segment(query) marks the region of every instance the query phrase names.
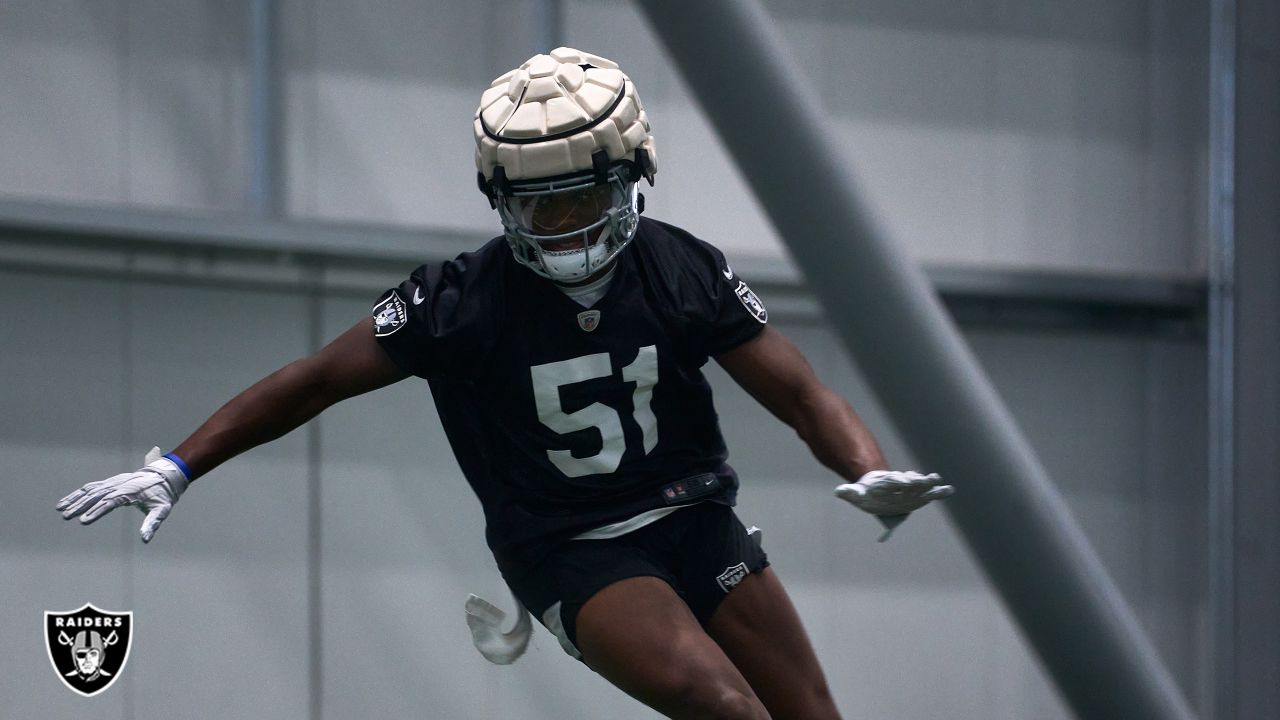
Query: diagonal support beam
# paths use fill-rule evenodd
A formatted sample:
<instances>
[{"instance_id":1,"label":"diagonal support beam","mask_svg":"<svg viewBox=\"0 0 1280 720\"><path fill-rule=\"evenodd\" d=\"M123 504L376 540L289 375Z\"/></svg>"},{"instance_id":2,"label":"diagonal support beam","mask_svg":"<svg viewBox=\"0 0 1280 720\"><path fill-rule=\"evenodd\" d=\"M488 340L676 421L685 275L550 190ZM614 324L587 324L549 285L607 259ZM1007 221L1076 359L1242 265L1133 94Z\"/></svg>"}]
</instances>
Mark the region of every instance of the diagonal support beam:
<instances>
[{"instance_id":1,"label":"diagonal support beam","mask_svg":"<svg viewBox=\"0 0 1280 720\"><path fill-rule=\"evenodd\" d=\"M826 113L757 0L637 0L642 9L783 238L838 331L907 442L922 461L957 486L957 495L946 503L956 525L1077 716L1091 720L1192 720L1194 713L1043 468L917 266L873 223L850 168L825 124ZM963 418L944 426L942 418Z\"/></svg>"}]
</instances>

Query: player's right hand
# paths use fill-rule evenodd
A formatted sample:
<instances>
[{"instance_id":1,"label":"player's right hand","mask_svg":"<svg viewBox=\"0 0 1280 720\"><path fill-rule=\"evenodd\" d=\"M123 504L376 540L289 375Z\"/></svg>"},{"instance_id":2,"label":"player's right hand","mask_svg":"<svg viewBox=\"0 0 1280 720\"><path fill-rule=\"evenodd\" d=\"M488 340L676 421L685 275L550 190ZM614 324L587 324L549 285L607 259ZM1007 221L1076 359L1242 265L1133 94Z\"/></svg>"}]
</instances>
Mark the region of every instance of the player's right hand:
<instances>
[{"instance_id":1,"label":"player's right hand","mask_svg":"<svg viewBox=\"0 0 1280 720\"><path fill-rule=\"evenodd\" d=\"M159 448L155 447L145 456L143 468L131 473L123 473L100 481L88 483L60 500L55 507L67 521L79 515L81 524L89 525L118 506L135 505L147 515L139 531L143 542L148 543L190 482L177 464L162 455Z\"/></svg>"},{"instance_id":2,"label":"player's right hand","mask_svg":"<svg viewBox=\"0 0 1280 720\"><path fill-rule=\"evenodd\" d=\"M949 497L955 492L952 486L943 484L940 476L935 473L927 474L911 471L876 470L866 473L857 482L836 486L834 494L866 512L878 516L890 516L905 515L918 509L932 501Z\"/></svg>"},{"instance_id":3,"label":"player's right hand","mask_svg":"<svg viewBox=\"0 0 1280 720\"><path fill-rule=\"evenodd\" d=\"M912 512L933 501L949 497L955 492L952 486L943 484L940 475L931 473L927 475L912 471L877 470L866 473L857 482L839 485L835 489L836 496L849 502L863 511L876 516L886 530L879 541L884 542L890 537L893 531Z\"/></svg>"}]
</instances>

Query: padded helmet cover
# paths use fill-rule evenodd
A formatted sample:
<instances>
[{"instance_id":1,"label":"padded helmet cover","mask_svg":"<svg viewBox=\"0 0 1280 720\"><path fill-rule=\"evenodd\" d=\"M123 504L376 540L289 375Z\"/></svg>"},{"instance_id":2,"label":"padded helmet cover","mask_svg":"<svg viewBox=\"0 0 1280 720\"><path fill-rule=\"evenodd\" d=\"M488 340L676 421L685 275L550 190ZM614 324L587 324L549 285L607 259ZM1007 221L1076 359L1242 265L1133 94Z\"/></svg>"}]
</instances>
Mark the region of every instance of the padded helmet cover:
<instances>
[{"instance_id":1,"label":"padded helmet cover","mask_svg":"<svg viewBox=\"0 0 1280 720\"><path fill-rule=\"evenodd\" d=\"M610 163L629 159L643 164L638 169L651 183L656 169L656 153L649 123L633 84L613 61L563 46L547 54L535 55L517 68L495 79L483 94L474 118L477 168L486 184L494 179L494 168L501 165L506 180L515 181L561 176L593 169L593 154L604 149Z\"/></svg>"}]
</instances>

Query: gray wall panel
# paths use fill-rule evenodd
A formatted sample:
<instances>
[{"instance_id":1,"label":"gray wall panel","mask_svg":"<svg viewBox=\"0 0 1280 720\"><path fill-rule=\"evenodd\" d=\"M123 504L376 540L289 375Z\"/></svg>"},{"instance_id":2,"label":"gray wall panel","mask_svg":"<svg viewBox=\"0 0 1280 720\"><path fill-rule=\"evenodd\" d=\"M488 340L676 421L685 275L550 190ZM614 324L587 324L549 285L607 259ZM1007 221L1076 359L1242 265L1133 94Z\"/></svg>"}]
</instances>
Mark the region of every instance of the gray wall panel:
<instances>
[{"instance_id":1,"label":"gray wall panel","mask_svg":"<svg viewBox=\"0 0 1280 720\"><path fill-rule=\"evenodd\" d=\"M856 163L868 196L887 226L919 258L930 262L1162 275L1198 275L1204 272L1205 2L1188 0L1133 4L982 1L962 4L810 1L770 4L830 110L834 148ZM247 25L242 8L204 1L107 3L21 1L3 8L0 89L13 100L0 109L0 193L13 196L239 212L247 211ZM528 56L534 30L529 3L385 0L360 6L319 0L292 0L283 7L287 209L300 217L412 225L491 232L498 224L475 189L470 122L479 94L489 80ZM662 171L649 199L655 216L679 218L693 230L744 253L780 259L778 240L635 10L623 0L565 1L563 40L620 60L636 80L655 124Z\"/></svg>"},{"instance_id":2,"label":"gray wall panel","mask_svg":"<svg viewBox=\"0 0 1280 720\"><path fill-rule=\"evenodd\" d=\"M1204 182L1205 87L1204 5L1199 3L1113 4L872 2L852 4L817 0L767 4L831 112L831 125L839 148L857 167L865 192L888 230L923 261L1023 268L1066 268L1177 275L1203 273L1204 216L1195 201ZM629 3L580 0L565 5L568 42L609 49L637 80L653 121L662 161L659 187L650 192L652 213L677 216L690 228L741 252L777 256L782 250L759 208L736 179L733 163L714 140L694 101L664 65L663 54Z\"/></svg>"},{"instance_id":3,"label":"gray wall panel","mask_svg":"<svg viewBox=\"0 0 1280 720\"><path fill-rule=\"evenodd\" d=\"M839 479L815 461L802 442L713 366L709 370L733 463L744 480L738 513L745 523L761 525L770 559L801 613L842 710L850 717L1069 717L980 573L937 507L914 515L886 544L877 543L881 525L830 495ZM894 467L913 468L914 463L856 369L838 352L839 342L827 327L796 324L781 327L810 360L823 380L847 398L876 434Z\"/></svg>"},{"instance_id":4,"label":"gray wall panel","mask_svg":"<svg viewBox=\"0 0 1280 720\"><path fill-rule=\"evenodd\" d=\"M244 3L221 3L204 0L149 0L128 3L123 20L127 28L127 93L123 101L128 114L126 171L128 176L127 203L193 210L248 211L248 196L248 21Z\"/></svg>"},{"instance_id":5,"label":"gray wall panel","mask_svg":"<svg viewBox=\"0 0 1280 720\"><path fill-rule=\"evenodd\" d=\"M480 93L492 78L508 69L507 50L516 45L524 55L529 44L513 3L435 2L426 5L405 0L387 0L361 5L319 1L290 3L285 24L301 37L290 39L286 136L290 137L290 210L300 215L381 223L427 224L469 229L497 227L494 215L475 187L471 120Z\"/></svg>"},{"instance_id":6,"label":"gray wall panel","mask_svg":"<svg viewBox=\"0 0 1280 720\"><path fill-rule=\"evenodd\" d=\"M141 514L132 511L115 520L130 530L134 607L140 632L129 678L139 687L133 703L138 717L170 715L197 706L206 717L306 717L307 652L306 592L305 437L298 432L232 461L193 485L149 546L135 540ZM134 329L133 434L135 447L173 447L225 401L272 370L307 352L306 326L290 320L305 316L306 300L283 293L150 286L132 288L131 320ZM177 667L195 681L148 687L144 679L172 673ZM221 652L201 653L195 648L220 648Z\"/></svg>"},{"instance_id":7,"label":"gray wall panel","mask_svg":"<svg viewBox=\"0 0 1280 720\"><path fill-rule=\"evenodd\" d=\"M1232 464L1235 473L1234 566L1225 575L1235 587L1228 589L1235 628L1234 645L1229 645L1232 665L1239 673L1224 677L1234 692L1238 718L1264 716L1280 705L1280 616L1280 518L1275 511L1280 505L1280 346L1280 200L1275 193L1280 181L1280 50L1280 4L1251 0L1238 3L1237 39L1238 59L1235 118L1234 241L1234 331L1234 417L1228 418L1235 434Z\"/></svg>"},{"instance_id":8,"label":"gray wall panel","mask_svg":"<svg viewBox=\"0 0 1280 720\"><path fill-rule=\"evenodd\" d=\"M941 513L928 511L915 516L884 546L873 542L880 528L829 497L835 479L817 464L787 429L756 406L716 370L717 401L734 462L744 478L740 515L765 529L766 545L782 578L811 610L803 616L823 653L828 672L839 677L839 668L859 668L859 672L834 685L850 710L871 707L870 715L935 716L931 698L913 697L893 664L908 657L913 668L926 664L932 688L948 699L950 717L1069 717L1000 607L987 593L981 575L946 526ZM1204 434L1204 353L1194 344L1082 334L1067 337L970 330L968 337L1111 570L1188 695L1198 699L1205 671L1206 646L1201 623L1207 591L1204 546L1204 459L1197 439ZM913 464L853 368L836 351L837 343L825 328L787 326L786 331L810 357L820 375L850 399L878 435L895 466ZM936 613L901 625L915 603L927 597ZM887 686L897 704L873 705ZM885 623L894 629L867 638Z\"/></svg>"},{"instance_id":9,"label":"gray wall panel","mask_svg":"<svg viewBox=\"0 0 1280 720\"><path fill-rule=\"evenodd\" d=\"M82 483L139 467L145 449L155 443L171 448L226 399L269 370L304 352L304 334L284 319L302 316L302 302L281 294L139 286L72 278L18 276L3 272L4 421L0 434L9 479L0 509L0 559L6 580L0 587L0 604L10 610L0 627L0 640L14 650L17 671L2 673L0 700L6 717L80 717L85 706L50 674L40 631L43 610L71 611L87 601L106 609L135 611L135 637L124 675L95 705L110 717L181 715L198 706L202 717L305 717L306 652L305 515L294 510L305 493L301 443L296 435L240 458L195 485L148 547L136 536L143 514L121 509L89 527L59 521L52 503Z\"/></svg>"},{"instance_id":10,"label":"gray wall panel","mask_svg":"<svg viewBox=\"0 0 1280 720\"><path fill-rule=\"evenodd\" d=\"M0 106L0 194L32 199L133 204L185 209L242 211L246 204L247 91L243 66L246 22L240 5L191 0L177 2L22 1L0 6L0 86L7 101Z\"/></svg>"},{"instance_id":11,"label":"gray wall panel","mask_svg":"<svg viewBox=\"0 0 1280 720\"><path fill-rule=\"evenodd\" d=\"M473 670L483 660L471 650L461 608L468 591L466 578L494 568L483 548L481 511L455 467L424 382L409 380L333 407L320 419L322 527L323 687L324 717L338 718L364 715L373 696L382 710L393 715L415 715L428 706L443 717L463 717L473 712L468 699L482 695ZM325 303L325 337L334 337L367 313L373 298L367 302L347 300Z\"/></svg>"},{"instance_id":12,"label":"gray wall panel","mask_svg":"<svg viewBox=\"0 0 1280 720\"><path fill-rule=\"evenodd\" d=\"M25 277L6 271L0 273L0 404L0 455L4 464L3 500L0 504L0 597L0 643L10 651L0 678L0 705L8 717L74 718L83 715L83 699L67 691L53 674L44 644L43 612L78 610L87 600L108 611L128 609L130 593L125 533L104 523L89 530L60 520L52 507L61 496L123 462L121 425L125 422L123 345L124 289L122 283ZM104 717L123 717L125 697L117 688L97 705Z\"/></svg>"},{"instance_id":13,"label":"gray wall panel","mask_svg":"<svg viewBox=\"0 0 1280 720\"><path fill-rule=\"evenodd\" d=\"M1206 504L1207 500L1206 467L1202 441L1207 411L1205 389L1205 351L1191 343L1078 334L1016 336L973 331L968 335L985 367L1039 453L1099 554L1193 705L1203 702L1201 685L1206 672L1207 639L1200 624L1207 602Z\"/></svg>"},{"instance_id":14,"label":"gray wall panel","mask_svg":"<svg viewBox=\"0 0 1280 720\"><path fill-rule=\"evenodd\" d=\"M125 143L127 112L123 105L126 71L121 57L125 31L119 18L124 2L85 0L22 1L0 4L0 87L6 102L0 103L0 194L86 202L120 201L124 197L126 178L122 168L128 152Z\"/></svg>"}]
</instances>

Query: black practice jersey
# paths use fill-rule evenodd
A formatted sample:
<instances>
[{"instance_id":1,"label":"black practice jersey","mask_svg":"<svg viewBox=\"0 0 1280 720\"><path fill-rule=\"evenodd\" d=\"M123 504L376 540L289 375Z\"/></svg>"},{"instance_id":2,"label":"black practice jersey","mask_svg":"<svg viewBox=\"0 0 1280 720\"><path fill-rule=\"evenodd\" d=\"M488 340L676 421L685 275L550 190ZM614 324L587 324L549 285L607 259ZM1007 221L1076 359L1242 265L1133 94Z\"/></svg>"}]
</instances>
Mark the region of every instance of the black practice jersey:
<instances>
[{"instance_id":1,"label":"black practice jersey","mask_svg":"<svg viewBox=\"0 0 1280 720\"><path fill-rule=\"evenodd\" d=\"M514 260L504 237L446 263L419 266L400 287L388 290L374 308L375 333L383 348L401 369L428 380L442 423L463 472L484 506L487 540L504 574L520 573L555 541L656 508L708 499L733 505L738 485L718 425L709 386L700 370L709 357L729 350L760 333L766 318L765 308L714 247L673 226L642 218L635 238L621 254L607 293L588 309Z\"/></svg>"}]
</instances>

